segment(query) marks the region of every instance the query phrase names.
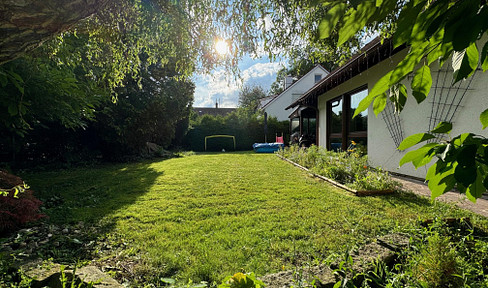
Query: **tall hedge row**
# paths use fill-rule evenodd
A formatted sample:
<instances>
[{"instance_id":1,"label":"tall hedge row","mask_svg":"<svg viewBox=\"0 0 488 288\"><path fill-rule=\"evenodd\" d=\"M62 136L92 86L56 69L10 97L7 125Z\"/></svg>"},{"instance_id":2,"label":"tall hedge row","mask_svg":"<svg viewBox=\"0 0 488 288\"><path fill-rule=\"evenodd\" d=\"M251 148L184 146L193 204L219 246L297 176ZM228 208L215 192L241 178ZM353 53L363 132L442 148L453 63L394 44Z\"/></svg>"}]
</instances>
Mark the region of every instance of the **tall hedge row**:
<instances>
[{"instance_id":1,"label":"tall hedge row","mask_svg":"<svg viewBox=\"0 0 488 288\"><path fill-rule=\"evenodd\" d=\"M224 117L220 116L205 115L201 116L195 116L190 123L190 128L184 140L184 144L185 148L195 151L205 151L205 137L213 135L230 135L235 136L236 144L235 150L252 150L252 143L261 143L265 142L264 124L264 116L260 113L254 113L244 109L238 109ZM274 117L269 117L267 123L267 142L275 142L275 138L276 134L281 135L283 132L286 140L289 139L289 121L279 121ZM207 151L220 151L223 149L230 151L234 150L232 138L213 138L207 140Z\"/></svg>"}]
</instances>

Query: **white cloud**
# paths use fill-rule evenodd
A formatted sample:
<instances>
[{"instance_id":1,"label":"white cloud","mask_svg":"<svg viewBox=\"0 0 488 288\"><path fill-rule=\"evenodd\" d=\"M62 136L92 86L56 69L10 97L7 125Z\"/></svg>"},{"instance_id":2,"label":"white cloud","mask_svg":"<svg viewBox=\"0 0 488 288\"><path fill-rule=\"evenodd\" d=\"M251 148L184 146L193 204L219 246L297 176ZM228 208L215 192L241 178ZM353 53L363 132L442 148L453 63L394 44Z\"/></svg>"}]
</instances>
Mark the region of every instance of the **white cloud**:
<instances>
[{"instance_id":1,"label":"white cloud","mask_svg":"<svg viewBox=\"0 0 488 288\"><path fill-rule=\"evenodd\" d=\"M244 81L245 82L246 82L251 79L264 77L272 75L276 75L277 71L281 69L282 65L279 63L257 63L242 72L242 77Z\"/></svg>"},{"instance_id":2,"label":"white cloud","mask_svg":"<svg viewBox=\"0 0 488 288\"><path fill-rule=\"evenodd\" d=\"M271 83L275 80L277 71L282 68L282 64L278 63L261 62L265 59L258 60L246 59L243 65L247 64L248 68L242 70L240 79L235 77L230 73L222 69L216 70L209 75L196 74L194 78L196 85L194 107L213 107L216 101L220 102L222 107L236 107L238 103L238 94L243 84L261 85L267 91L270 87ZM258 63L252 64L254 62Z\"/></svg>"}]
</instances>

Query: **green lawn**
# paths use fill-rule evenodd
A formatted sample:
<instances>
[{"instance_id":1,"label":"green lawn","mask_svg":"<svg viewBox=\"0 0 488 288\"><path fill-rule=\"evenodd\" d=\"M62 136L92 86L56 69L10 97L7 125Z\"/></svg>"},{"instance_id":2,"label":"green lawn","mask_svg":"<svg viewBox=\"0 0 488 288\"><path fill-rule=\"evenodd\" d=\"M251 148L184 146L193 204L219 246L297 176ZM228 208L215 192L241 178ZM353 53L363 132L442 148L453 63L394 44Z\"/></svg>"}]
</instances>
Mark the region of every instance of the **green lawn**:
<instances>
[{"instance_id":1,"label":"green lawn","mask_svg":"<svg viewBox=\"0 0 488 288\"><path fill-rule=\"evenodd\" d=\"M109 235L119 235L126 243L131 255L139 255L154 277L174 277L180 279L219 281L227 275L240 271L253 271L259 275L284 269L291 269L297 264L324 259L332 252L340 252L395 230L410 229L420 219L432 218L436 216L451 217L469 216L476 225L488 227L487 220L446 205L432 204L428 200L406 193L384 196L359 198L308 176L305 172L269 154L235 153L218 153L214 154L201 154L161 161L113 165L64 171L31 173L22 176L48 205L52 195L59 195L64 202L46 210L52 223L60 224L80 222L95 223L104 227L97 236L105 239Z\"/></svg>"}]
</instances>

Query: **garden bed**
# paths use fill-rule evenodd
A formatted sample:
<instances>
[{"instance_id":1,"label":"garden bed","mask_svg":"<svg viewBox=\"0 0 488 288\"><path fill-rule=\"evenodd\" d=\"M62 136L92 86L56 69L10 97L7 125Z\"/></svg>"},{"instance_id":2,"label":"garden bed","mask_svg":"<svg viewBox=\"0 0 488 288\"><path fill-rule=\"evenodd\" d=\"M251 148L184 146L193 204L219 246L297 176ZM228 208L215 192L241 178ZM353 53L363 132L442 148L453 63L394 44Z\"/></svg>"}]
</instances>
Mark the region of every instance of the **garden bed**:
<instances>
[{"instance_id":1,"label":"garden bed","mask_svg":"<svg viewBox=\"0 0 488 288\"><path fill-rule=\"evenodd\" d=\"M359 196L367 196L391 194L401 185L390 178L386 171L372 169L363 164L367 163L367 156L362 156L359 151L349 151L354 153L335 152L327 151L314 145L306 151L300 148L292 146L286 150L280 150L277 155L281 159L286 161L307 172L313 176L329 183L335 186ZM347 175L338 177L342 179L346 178L358 180L355 184L354 181L341 181L327 177L330 172L318 173L323 171L333 169L337 171L337 168L330 168L335 162L347 163L350 165L339 165L339 170L341 166L350 167L343 173L334 172L333 175ZM370 182L378 182L376 183L368 183L365 188L373 187L373 189L361 189L361 183L358 186L358 182L367 182L369 178L374 180ZM290 158L295 159L303 163L298 163L284 156L288 154ZM353 169L354 166L362 167L362 169Z\"/></svg>"}]
</instances>

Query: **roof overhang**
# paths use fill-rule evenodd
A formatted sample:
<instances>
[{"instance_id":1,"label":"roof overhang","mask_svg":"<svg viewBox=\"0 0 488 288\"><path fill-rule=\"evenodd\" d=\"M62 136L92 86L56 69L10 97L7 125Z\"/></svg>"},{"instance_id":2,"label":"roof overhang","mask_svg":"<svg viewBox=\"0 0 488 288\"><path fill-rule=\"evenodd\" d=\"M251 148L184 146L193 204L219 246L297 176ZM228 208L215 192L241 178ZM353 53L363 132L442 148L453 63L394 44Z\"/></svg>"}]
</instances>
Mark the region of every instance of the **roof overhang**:
<instances>
[{"instance_id":1,"label":"roof overhang","mask_svg":"<svg viewBox=\"0 0 488 288\"><path fill-rule=\"evenodd\" d=\"M360 53L356 54L343 65L333 71L308 91L286 108L285 110L299 106L316 106L318 97L330 90L340 85L367 70L373 66L387 59L406 48L406 46L402 45L398 47L394 48L392 39L384 39L383 41L378 37L377 37L362 48Z\"/></svg>"}]
</instances>

